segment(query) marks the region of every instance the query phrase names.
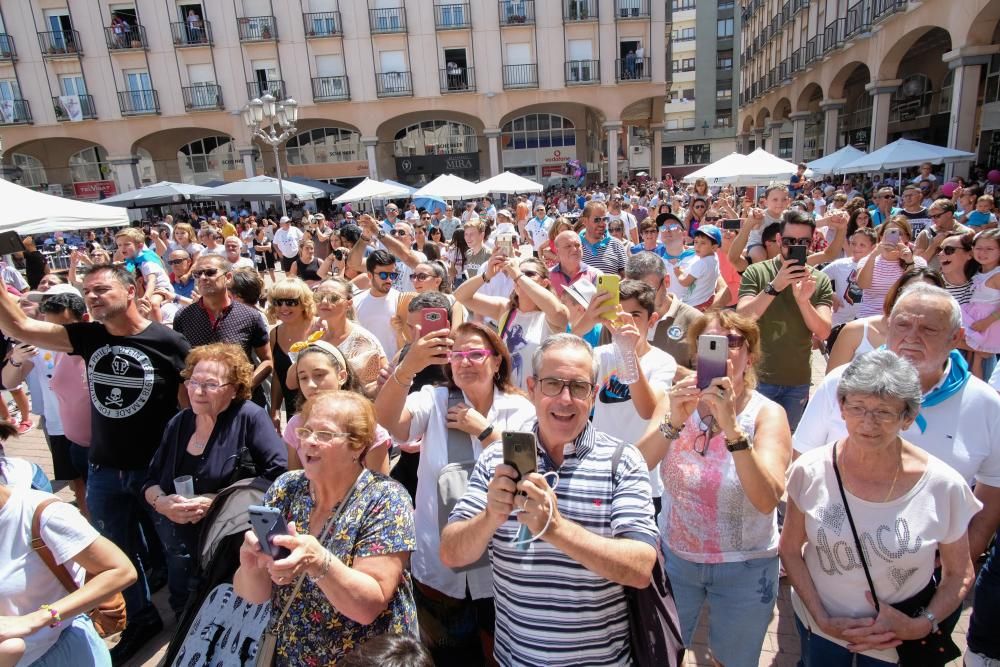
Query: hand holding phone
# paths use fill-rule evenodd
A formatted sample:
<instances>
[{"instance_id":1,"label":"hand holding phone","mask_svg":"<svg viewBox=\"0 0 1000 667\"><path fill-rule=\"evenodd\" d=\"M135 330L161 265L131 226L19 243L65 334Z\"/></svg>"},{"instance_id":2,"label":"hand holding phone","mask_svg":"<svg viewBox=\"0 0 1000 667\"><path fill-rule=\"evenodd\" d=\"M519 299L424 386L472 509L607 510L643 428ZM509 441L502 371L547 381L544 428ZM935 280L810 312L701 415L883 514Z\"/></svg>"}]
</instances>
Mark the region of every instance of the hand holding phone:
<instances>
[{"instance_id":1,"label":"hand holding phone","mask_svg":"<svg viewBox=\"0 0 1000 667\"><path fill-rule=\"evenodd\" d=\"M501 435L504 463L515 469L518 474L516 481L520 481L528 474L537 471L537 447L534 432L503 431Z\"/></svg>"},{"instance_id":2,"label":"hand holding phone","mask_svg":"<svg viewBox=\"0 0 1000 667\"><path fill-rule=\"evenodd\" d=\"M788 247L788 259L789 263L795 263L802 267L805 267L807 263L807 258L808 248L804 245L796 245Z\"/></svg>"},{"instance_id":3,"label":"hand holding phone","mask_svg":"<svg viewBox=\"0 0 1000 667\"><path fill-rule=\"evenodd\" d=\"M697 352L697 386L699 390L704 390L710 386L715 379L727 377L728 345L728 337L720 335L703 334L698 337Z\"/></svg>"},{"instance_id":4,"label":"hand holding phone","mask_svg":"<svg viewBox=\"0 0 1000 667\"><path fill-rule=\"evenodd\" d=\"M258 505L248 506L248 512L251 526L258 540L261 551L275 560L280 560L291 554L287 548L274 546L271 540L278 535L290 535L288 529L279 509Z\"/></svg>"},{"instance_id":5,"label":"hand holding phone","mask_svg":"<svg viewBox=\"0 0 1000 667\"><path fill-rule=\"evenodd\" d=\"M887 230L886 231L883 237L883 244L894 248L901 240L900 230L894 227Z\"/></svg>"},{"instance_id":6,"label":"hand holding phone","mask_svg":"<svg viewBox=\"0 0 1000 667\"><path fill-rule=\"evenodd\" d=\"M602 318L609 320L616 320L616 314L620 301L620 279L619 275L605 274L598 275L596 286L598 295L602 293L608 294L608 299L602 304L602 309L613 307L613 309L602 314Z\"/></svg>"}]
</instances>

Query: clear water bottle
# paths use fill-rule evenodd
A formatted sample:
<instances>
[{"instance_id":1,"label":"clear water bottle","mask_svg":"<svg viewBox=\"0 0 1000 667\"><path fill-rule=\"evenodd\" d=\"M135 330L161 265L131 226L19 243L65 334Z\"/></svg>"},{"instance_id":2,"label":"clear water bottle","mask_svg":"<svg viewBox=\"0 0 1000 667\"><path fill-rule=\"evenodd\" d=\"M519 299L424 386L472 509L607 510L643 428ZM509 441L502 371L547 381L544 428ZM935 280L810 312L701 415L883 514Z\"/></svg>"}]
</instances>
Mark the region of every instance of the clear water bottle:
<instances>
[{"instance_id":1,"label":"clear water bottle","mask_svg":"<svg viewBox=\"0 0 1000 667\"><path fill-rule=\"evenodd\" d=\"M615 352L615 361L617 369L617 380L623 384L629 385L638 381L640 371L638 359L635 353L635 346L631 342L624 340L618 336L614 336L613 341Z\"/></svg>"}]
</instances>

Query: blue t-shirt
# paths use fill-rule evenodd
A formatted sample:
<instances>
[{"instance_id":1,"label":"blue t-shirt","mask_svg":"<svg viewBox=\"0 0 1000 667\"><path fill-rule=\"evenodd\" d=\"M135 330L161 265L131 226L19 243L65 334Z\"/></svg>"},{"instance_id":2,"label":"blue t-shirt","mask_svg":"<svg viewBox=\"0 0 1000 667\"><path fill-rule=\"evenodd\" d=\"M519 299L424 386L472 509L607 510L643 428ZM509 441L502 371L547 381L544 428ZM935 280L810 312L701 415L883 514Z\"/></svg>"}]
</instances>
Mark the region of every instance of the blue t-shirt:
<instances>
[{"instance_id":1,"label":"blue t-shirt","mask_svg":"<svg viewBox=\"0 0 1000 667\"><path fill-rule=\"evenodd\" d=\"M965 224L972 227L980 227L995 221L991 213L984 213L977 210L969 213Z\"/></svg>"},{"instance_id":2,"label":"blue t-shirt","mask_svg":"<svg viewBox=\"0 0 1000 667\"><path fill-rule=\"evenodd\" d=\"M641 244L633 245L630 249L630 254L634 255L644 251L653 253L664 259L667 255L665 246L661 243L658 243L654 249L650 250L646 248Z\"/></svg>"}]
</instances>

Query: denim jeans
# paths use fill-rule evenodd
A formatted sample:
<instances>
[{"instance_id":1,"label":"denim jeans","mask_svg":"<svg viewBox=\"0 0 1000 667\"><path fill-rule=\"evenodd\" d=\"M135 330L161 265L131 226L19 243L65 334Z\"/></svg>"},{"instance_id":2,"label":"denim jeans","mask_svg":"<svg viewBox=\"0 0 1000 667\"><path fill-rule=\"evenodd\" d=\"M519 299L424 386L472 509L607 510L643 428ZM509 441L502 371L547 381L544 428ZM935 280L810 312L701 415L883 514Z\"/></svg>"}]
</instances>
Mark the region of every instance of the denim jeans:
<instances>
[{"instance_id":1,"label":"denim jeans","mask_svg":"<svg viewBox=\"0 0 1000 667\"><path fill-rule=\"evenodd\" d=\"M707 603L709 614L709 644L713 657L727 667L757 667L767 628L774 613L778 583L778 556L731 563L704 564L688 561L678 556L664 546L665 568L672 586L684 643L690 647L702 609Z\"/></svg>"},{"instance_id":2,"label":"denim jeans","mask_svg":"<svg viewBox=\"0 0 1000 667\"><path fill-rule=\"evenodd\" d=\"M146 477L146 470L123 470L91 464L87 481L87 501L92 523L99 532L122 550L130 558L137 572L137 581L123 591L129 622L143 622L156 619L159 615L151 601L142 558L140 554L143 547L139 517L144 513L148 517L151 510L140 494L141 486Z\"/></svg>"},{"instance_id":3,"label":"denim jeans","mask_svg":"<svg viewBox=\"0 0 1000 667\"><path fill-rule=\"evenodd\" d=\"M1000 637L997 632L1000 627L1000 533L998 533L988 558L980 571L975 584L975 596L968 634L968 647L970 651L995 660L1000 660Z\"/></svg>"},{"instance_id":4,"label":"denim jeans","mask_svg":"<svg viewBox=\"0 0 1000 667\"><path fill-rule=\"evenodd\" d=\"M894 667L896 663L876 659L865 655L852 653L849 649L812 632L804 626L796 615L795 621L796 627L800 637L801 647L799 667Z\"/></svg>"},{"instance_id":5,"label":"denim jeans","mask_svg":"<svg viewBox=\"0 0 1000 667\"><path fill-rule=\"evenodd\" d=\"M177 525L161 514L153 512L154 525L165 552L169 593L169 603L176 616L180 616L193 589L197 586L193 576L197 561L198 539L201 523Z\"/></svg>"},{"instance_id":6,"label":"denim jeans","mask_svg":"<svg viewBox=\"0 0 1000 667\"><path fill-rule=\"evenodd\" d=\"M57 641L42 657L32 663L31 667L111 667L112 663L110 653L104 641L98 634L89 618L84 614L71 620L67 627L61 632Z\"/></svg>"},{"instance_id":7,"label":"denim jeans","mask_svg":"<svg viewBox=\"0 0 1000 667\"><path fill-rule=\"evenodd\" d=\"M792 386L772 384L760 382L757 387L757 391L766 397L782 406L786 413L790 428L794 432L800 420L809 397L810 384Z\"/></svg>"}]
</instances>

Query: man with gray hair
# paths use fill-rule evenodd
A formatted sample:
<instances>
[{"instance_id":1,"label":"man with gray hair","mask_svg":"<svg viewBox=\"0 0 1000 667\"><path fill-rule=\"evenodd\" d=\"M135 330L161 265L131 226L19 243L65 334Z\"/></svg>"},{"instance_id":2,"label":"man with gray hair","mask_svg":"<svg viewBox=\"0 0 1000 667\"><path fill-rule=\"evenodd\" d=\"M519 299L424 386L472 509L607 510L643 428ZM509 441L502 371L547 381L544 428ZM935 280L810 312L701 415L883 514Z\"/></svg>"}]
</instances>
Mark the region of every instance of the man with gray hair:
<instances>
[{"instance_id":1,"label":"man with gray hair","mask_svg":"<svg viewBox=\"0 0 1000 667\"><path fill-rule=\"evenodd\" d=\"M617 469L611 470L620 442L594 429L588 419L594 400L598 369L592 348L580 338L569 334L557 334L547 339L534 353L534 374L526 383L538 417L533 427L536 446L537 471L520 478L516 469L505 464L502 445L494 444L479 457L466 493L451 513L449 525L442 531L440 555L445 566L458 567L473 563L490 547L496 607L496 635L495 656L500 664L627 664L630 656L628 618L624 586L647 587L656 559L656 534L647 469L641 454L630 444L622 447ZM530 536L518 531L524 525Z\"/></svg>"},{"instance_id":2,"label":"man with gray hair","mask_svg":"<svg viewBox=\"0 0 1000 667\"><path fill-rule=\"evenodd\" d=\"M670 354L678 364L675 381L685 377L693 367L694 354L687 336L687 329L703 315L695 308L685 303L668 289L666 266L658 256L651 252L643 251L631 256L626 267L626 278L644 281L656 290L655 311L661 314L658 321L649 327L647 338L651 345Z\"/></svg>"},{"instance_id":3,"label":"man with gray hair","mask_svg":"<svg viewBox=\"0 0 1000 667\"><path fill-rule=\"evenodd\" d=\"M891 312L888 325L887 348L913 364L919 374L923 398L921 408L913 424L901 436L942 460L957 471L971 484L975 483L975 494L985 507L972 520L968 529L971 554L974 560L982 554L1000 522L1000 396L984 382L971 374L962 355L955 349L962 337L961 312L958 304L946 290L921 282L915 282L904 291ZM800 454L845 437L847 431L837 403L837 387L845 368L841 365L828 374L808 404L793 438L795 453Z\"/></svg>"}]
</instances>

